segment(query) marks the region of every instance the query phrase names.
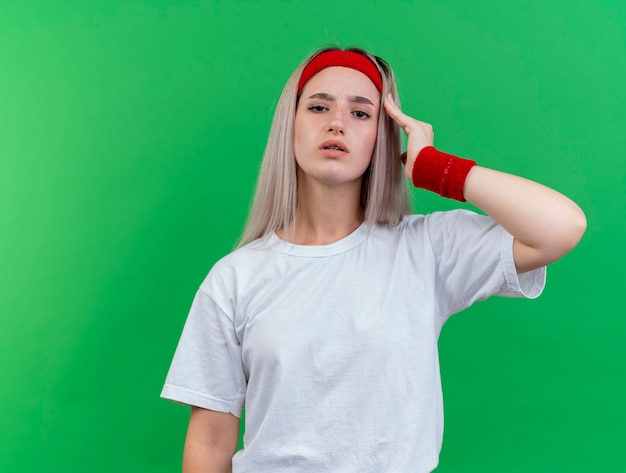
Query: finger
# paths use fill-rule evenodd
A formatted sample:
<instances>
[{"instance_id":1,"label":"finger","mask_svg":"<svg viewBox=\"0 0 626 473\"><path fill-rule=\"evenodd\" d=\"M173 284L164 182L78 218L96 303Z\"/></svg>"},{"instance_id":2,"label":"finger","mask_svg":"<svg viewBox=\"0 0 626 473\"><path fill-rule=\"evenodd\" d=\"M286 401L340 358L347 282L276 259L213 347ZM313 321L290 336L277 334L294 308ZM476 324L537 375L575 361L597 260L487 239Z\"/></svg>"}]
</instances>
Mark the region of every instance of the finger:
<instances>
[{"instance_id":1,"label":"finger","mask_svg":"<svg viewBox=\"0 0 626 473\"><path fill-rule=\"evenodd\" d=\"M414 130L419 127L421 122L403 113L395 103L392 96L389 94L386 99L384 103L385 108L388 114L405 132L405 133L410 134Z\"/></svg>"},{"instance_id":2,"label":"finger","mask_svg":"<svg viewBox=\"0 0 626 473\"><path fill-rule=\"evenodd\" d=\"M388 108L386 109L387 113L397 124L399 126L408 134L415 126L412 122L411 118L407 116L397 109Z\"/></svg>"},{"instance_id":3,"label":"finger","mask_svg":"<svg viewBox=\"0 0 626 473\"><path fill-rule=\"evenodd\" d=\"M400 126L404 128L408 125L409 117L407 116L398 108L390 94L386 98L384 102L384 106L386 111L391 118Z\"/></svg>"}]
</instances>

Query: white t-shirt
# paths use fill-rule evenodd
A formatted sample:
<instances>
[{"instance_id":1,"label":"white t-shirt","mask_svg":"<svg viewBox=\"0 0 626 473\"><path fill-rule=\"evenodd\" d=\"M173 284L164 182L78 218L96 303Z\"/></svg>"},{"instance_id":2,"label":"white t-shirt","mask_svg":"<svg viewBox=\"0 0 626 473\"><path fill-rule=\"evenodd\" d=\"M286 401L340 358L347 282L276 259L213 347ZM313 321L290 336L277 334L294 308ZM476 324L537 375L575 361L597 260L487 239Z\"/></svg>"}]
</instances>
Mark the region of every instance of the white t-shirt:
<instances>
[{"instance_id":1,"label":"white t-shirt","mask_svg":"<svg viewBox=\"0 0 626 473\"><path fill-rule=\"evenodd\" d=\"M492 294L534 298L540 294L545 284L545 268L517 276L512 253L513 237L489 218L462 210L408 216L396 227L361 225L356 231L336 243L316 247L290 244L271 234L231 253L215 264L196 295L162 392L166 399L240 416L244 404L246 408L244 448L233 457L233 473L328 472L349 473L428 473L436 467L443 437L443 409L437 343L441 328L449 316Z\"/></svg>"}]
</instances>

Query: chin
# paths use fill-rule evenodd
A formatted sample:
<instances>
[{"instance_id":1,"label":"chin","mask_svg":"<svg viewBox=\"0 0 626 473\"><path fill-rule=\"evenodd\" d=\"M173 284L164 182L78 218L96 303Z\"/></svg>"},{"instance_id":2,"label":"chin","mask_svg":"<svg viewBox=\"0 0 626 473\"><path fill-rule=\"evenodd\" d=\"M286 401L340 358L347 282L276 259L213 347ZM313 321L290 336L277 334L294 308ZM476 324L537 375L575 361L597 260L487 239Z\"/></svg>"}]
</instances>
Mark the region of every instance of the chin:
<instances>
[{"instance_id":1,"label":"chin","mask_svg":"<svg viewBox=\"0 0 626 473\"><path fill-rule=\"evenodd\" d=\"M307 166L304 168L298 165L298 179L311 179L327 185L338 186L336 185L360 183L367 168L357 169L344 165L347 163L338 161L329 161L320 166Z\"/></svg>"}]
</instances>

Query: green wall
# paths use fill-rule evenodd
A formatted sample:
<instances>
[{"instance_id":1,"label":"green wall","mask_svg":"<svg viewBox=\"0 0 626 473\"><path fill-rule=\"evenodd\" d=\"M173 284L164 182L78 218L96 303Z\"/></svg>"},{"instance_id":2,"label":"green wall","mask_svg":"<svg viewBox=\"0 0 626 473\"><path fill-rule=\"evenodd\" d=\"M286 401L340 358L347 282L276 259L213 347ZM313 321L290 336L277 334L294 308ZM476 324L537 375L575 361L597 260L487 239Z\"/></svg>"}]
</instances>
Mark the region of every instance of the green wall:
<instances>
[{"instance_id":1,"label":"green wall","mask_svg":"<svg viewBox=\"0 0 626 473\"><path fill-rule=\"evenodd\" d=\"M580 246L550 268L547 291L537 301L488 300L453 318L444 329L440 343L446 406L446 433L439 472L626 472L626 359L622 337L626 329L624 296L626 172L626 5L622 0L462 1L148 1L113 0L104 2L1 0L0 9L0 472L177 472L189 410L158 398L193 293L212 264L231 249L241 231L278 94L291 71L308 54L323 44L360 45L387 59L395 68L406 113L434 124L438 148L478 160L481 164L536 179L573 197L587 213L590 226ZM416 212L453 208L455 204L416 190Z\"/></svg>"}]
</instances>

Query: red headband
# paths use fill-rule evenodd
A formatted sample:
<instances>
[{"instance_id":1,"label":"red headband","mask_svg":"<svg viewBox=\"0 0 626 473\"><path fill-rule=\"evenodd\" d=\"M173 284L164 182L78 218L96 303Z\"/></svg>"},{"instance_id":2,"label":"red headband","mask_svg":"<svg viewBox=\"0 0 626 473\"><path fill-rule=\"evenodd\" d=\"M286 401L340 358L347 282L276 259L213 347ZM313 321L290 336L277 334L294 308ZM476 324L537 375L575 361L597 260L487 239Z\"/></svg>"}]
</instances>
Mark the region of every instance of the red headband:
<instances>
[{"instance_id":1,"label":"red headband","mask_svg":"<svg viewBox=\"0 0 626 473\"><path fill-rule=\"evenodd\" d=\"M310 61L304 69L300 78L298 86L298 95L304 86L315 74L328 67L338 66L352 68L366 75L374 84L382 95L382 79L379 71L372 61L364 55L352 51L334 50L330 50L319 54Z\"/></svg>"}]
</instances>

